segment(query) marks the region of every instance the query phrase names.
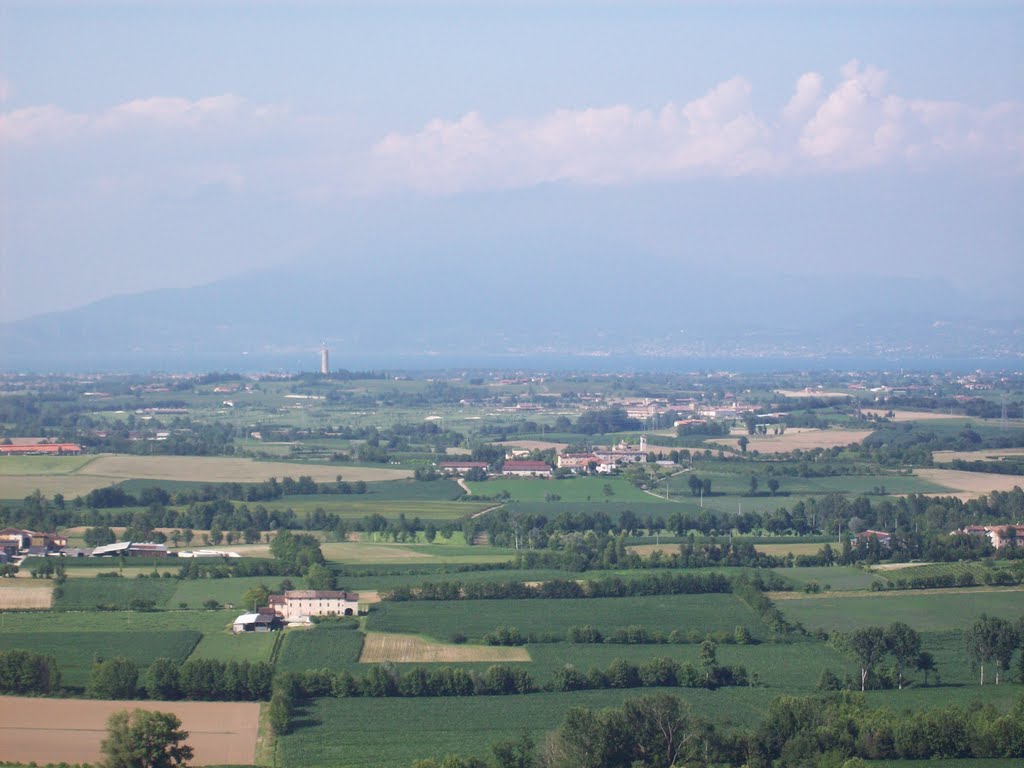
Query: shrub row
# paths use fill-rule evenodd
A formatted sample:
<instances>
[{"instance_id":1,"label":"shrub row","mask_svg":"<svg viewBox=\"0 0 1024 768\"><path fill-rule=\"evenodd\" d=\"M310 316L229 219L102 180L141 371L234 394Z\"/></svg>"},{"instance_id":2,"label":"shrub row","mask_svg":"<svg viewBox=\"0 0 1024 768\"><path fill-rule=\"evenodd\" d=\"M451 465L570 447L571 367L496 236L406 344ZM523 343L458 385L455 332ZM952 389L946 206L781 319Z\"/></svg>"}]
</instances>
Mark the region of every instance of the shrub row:
<instances>
[{"instance_id":1,"label":"shrub row","mask_svg":"<svg viewBox=\"0 0 1024 768\"><path fill-rule=\"evenodd\" d=\"M557 579L534 585L516 581L494 582L464 582L458 581L426 582L417 587L399 586L384 594L384 599L396 601L472 600L485 599L558 599L647 596L654 595L727 593L733 590L730 581L725 575L717 573L696 574L656 573L633 579L623 579L617 576L581 582Z\"/></svg>"},{"instance_id":2,"label":"shrub row","mask_svg":"<svg viewBox=\"0 0 1024 768\"><path fill-rule=\"evenodd\" d=\"M572 643L581 644L625 644L629 645L662 644L698 644L710 639L718 643L747 645L755 642L749 630L743 626L737 626L733 632L721 631L703 634L696 630L674 630L667 634L656 630L652 631L643 625L633 625L613 629L610 633L605 633L591 625L571 626L567 633L567 640Z\"/></svg>"}]
</instances>

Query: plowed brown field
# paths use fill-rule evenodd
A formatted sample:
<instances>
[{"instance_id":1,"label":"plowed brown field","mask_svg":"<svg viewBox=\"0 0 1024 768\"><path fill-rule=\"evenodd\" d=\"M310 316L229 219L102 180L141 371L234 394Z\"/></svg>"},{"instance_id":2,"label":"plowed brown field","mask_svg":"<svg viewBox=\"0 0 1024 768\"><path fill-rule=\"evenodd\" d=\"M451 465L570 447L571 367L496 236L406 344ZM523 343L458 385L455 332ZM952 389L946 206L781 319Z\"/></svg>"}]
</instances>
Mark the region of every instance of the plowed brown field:
<instances>
[{"instance_id":1,"label":"plowed brown field","mask_svg":"<svg viewBox=\"0 0 1024 768\"><path fill-rule=\"evenodd\" d=\"M106 721L114 711L137 708L175 713L182 721L182 728L190 733L187 743L196 751L190 765L254 765L260 704L253 703L109 701L0 697L0 761L21 763L94 763L101 759L100 745L106 734Z\"/></svg>"}]
</instances>

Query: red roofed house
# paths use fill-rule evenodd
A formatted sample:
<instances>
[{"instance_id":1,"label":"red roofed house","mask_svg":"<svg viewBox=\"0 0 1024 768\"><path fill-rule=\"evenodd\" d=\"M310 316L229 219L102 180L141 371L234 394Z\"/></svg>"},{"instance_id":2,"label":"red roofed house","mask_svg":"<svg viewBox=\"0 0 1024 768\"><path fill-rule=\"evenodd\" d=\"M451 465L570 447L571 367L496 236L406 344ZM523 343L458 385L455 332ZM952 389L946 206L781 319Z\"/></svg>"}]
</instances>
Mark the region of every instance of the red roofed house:
<instances>
[{"instance_id":1,"label":"red roofed house","mask_svg":"<svg viewBox=\"0 0 1024 768\"><path fill-rule=\"evenodd\" d=\"M37 444L23 445L0 445L0 455L77 455L82 452L81 445L70 443L56 443L52 444L42 443Z\"/></svg>"}]
</instances>

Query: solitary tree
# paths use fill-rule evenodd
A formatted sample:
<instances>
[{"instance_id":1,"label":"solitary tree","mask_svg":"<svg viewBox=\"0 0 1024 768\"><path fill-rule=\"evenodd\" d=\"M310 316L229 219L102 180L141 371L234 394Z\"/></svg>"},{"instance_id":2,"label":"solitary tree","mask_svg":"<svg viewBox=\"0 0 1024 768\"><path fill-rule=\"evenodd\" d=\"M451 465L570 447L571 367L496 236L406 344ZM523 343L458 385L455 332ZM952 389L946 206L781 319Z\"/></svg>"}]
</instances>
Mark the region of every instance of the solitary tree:
<instances>
[{"instance_id":1,"label":"solitary tree","mask_svg":"<svg viewBox=\"0 0 1024 768\"><path fill-rule=\"evenodd\" d=\"M915 663L916 669L923 672L925 676L925 685L928 685L928 676L930 672L934 672L937 668L933 654L927 651L921 651L918 656Z\"/></svg>"},{"instance_id":2,"label":"solitary tree","mask_svg":"<svg viewBox=\"0 0 1024 768\"><path fill-rule=\"evenodd\" d=\"M749 442L748 438L745 436L741 436L738 440L738 445L742 453L746 453Z\"/></svg>"},{"instance_id":3,"label":"solitary tree","mask_svg":"<svg viewBox=\"0 0 1024 768\"><path fill-rule=\"evenodd\" d=\"M188 731L179 730L182 722L175 714L137 709L130 712L126 710L113 713L108 720L108 735L101 745L101 750L105 757L103 768L170 768L181 765L193 757L193 749L183 742L189 737Z\"/></svg>"},{"instance_id":4,"label":"solitary tree","mask_svg":"<svg viewBox=\"0 0 1024 768\"><path fill-rule=\"evenodd\" d=\"M868 677L871 672L886 654L887 648L884 630L880 627L862 627L851 633L847 639L847 645L857 658L860 665L861 677L861 691L865 690Z\"/></svg>"},{"instance_id":5,"label":"solitary tree","mask_svg":"<svg viewBox=\"0 0 1024 768\"><path fill-rule=\"evenodd\" d=\"M894 622L885 632L885 640L888 651L895 658L898 671L899 687L902 691L903 675L904 667L911 665L918 659L921 649L921 639L919 634L905 623L901 622Z\"/></svg>"},{"instance_id":6,"label":"solitary tree","mask_svg":"<svg viewBox=\"0 0 1024 768\"><path fill-rule=\"evenodd\" d=\"M984 672L985 664L998 658L1008 641L1007 634L1013 632L1012 625L1002 619L982 614L978 620L966 633L966 639L967 651L973 667L980 668L980 684L984 685ZM999 665L997 660L997 671Z\"/></svg>"},{"instance_id":7,"label":"solitary tree","mask_svg":"<svg viewBox=\"0 0 1024 768\"><path fill-rule=\"evenodd\" d=\"M769 479L767 485L773 497L778 490L780 486L779 480L773 477Z\"/></svg>"}]
</instances>

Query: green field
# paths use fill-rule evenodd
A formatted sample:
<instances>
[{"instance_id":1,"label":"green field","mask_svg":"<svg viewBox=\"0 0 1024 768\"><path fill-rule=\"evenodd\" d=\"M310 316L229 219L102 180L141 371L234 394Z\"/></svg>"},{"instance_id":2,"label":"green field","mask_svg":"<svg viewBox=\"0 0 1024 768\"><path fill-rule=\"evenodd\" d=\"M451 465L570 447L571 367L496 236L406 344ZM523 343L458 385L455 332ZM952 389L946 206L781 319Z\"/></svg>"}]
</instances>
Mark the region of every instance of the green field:
<instances>
[{"instance_id":1,"label":"green field","mask_svg":"<svg viewBox=\"0 0 1024 768\"><path fill-rule=\"evenodd\" d=\"M57 660L64 685L78 687L87 686L93 663L97 660L121 656L131 659L139 666L141 683L145 670L154 659L162 657L170 658L180 663L186 660L202 637L198 631L179 630L175 631L135 631L129 632L107 631L73 632L14 632L0 631L0 650L25 649L53 655Z\"/></svg>"},{"instance_id":2,"label":"green field","mask_svg":"<svg viewBox=\"0 0 1024 768\"><path fill-rule=\"evenodd\" d=\"M169 608L178 608L184 602L187 608L201 608L207 600L215 600L221 604L235 606L240 610L249 610L253 607L241 605L242 597L247 590L264 584L273 592L277 591L282 577L266 576L264 577L236 577L221 579L194 579L174 580L175 590L167 602ZM295 589L304 589L304 580L300 577L290 577Z\"/></svg>"},{"instance_id":3,"label":"green field","mask_svg":"<svg viewBox=\"0 0 1024 768\"><path fill-rule=\"evenodd\" d=\"M559 495L564 502L590 502L594 503L638 501L658 504L660 499L640 490L623 477L575 477L558 480L549 480L541 478L526 478L502 477L467 484L475 495L494 497L506 490L513 500L527 502L544 502L547 494ZM605 495L605 485L611 486L612 496Z\"/></svg>"},{"instance_id":4,"label":"green field","mask_svg":"<svg viewBox=\"0 0 1024 768\"><path fill-rule=\"evenodd\" d=\"M1014 620L1024 615L1024 591L1014 588L999 588L997 592L974 590L963 592L938 591L924 594L911 590L874 593L861 596L813 597L778 601L777 605L788 618L798 620L810 629L838 630L846 633L864 625L886 625L901 620L920 632L937 632L962 629L974 623L982 613Z\"/></svg>"},{"instance_id":5,"label":"green field","mask_svg":"<svg viewBox=\"0 0 1024 768\"><path fill-rule=\"evenodd\" d=\"M0 456L0 476L8 475L57 475L68 474L78 470L93 460L95 456L88 455L68 456L55 456L42 455L38 456Z\"/></svg>"},{"instance_id":6,"label":"green field","mask_svg":"<svg viewBox=\"0 0 1024 768\"><path fill-rule=\"evenodd\" d=\"M570 707L583 706L597 708L619 706L624 701L642 694L636 690L605 690L519 696L484 696L457 698L397 699L318 699L298 714L299 727L280 741L277 754L278 764L294 766L330 765L339 768L407 768L416 759L456 754L490 757L490 744L516 738L525 731L540 745L545 733L558 725ZM714 718L719 728L734 724L748 725L756 722L775 694L767 689L724 689L713 692L697 689L673 689L704 716Z\"/></svg>"},{"instance_id":7,"label":"green field","mask_svg":"<svg viewBox=\"0 0 1024 768\"><path fill-rule=\"evenodd\" d=\"M774 572L795 583L798 589L811 582L816 582L824 589L827 584L831 591L847 591L868 590L872 583L883 580L885 574L875 574L854 566L833 566L825 567L774 568Z\"/></svg>"},{"instance_id":8,"label":"green field","mask_svg":"<svg viewBox=\"0 0 1024 768\"><path fill-rule=\"evenodd\" d=\"M325 622L315 626L311 629L294 629L286 631L278 658L276 670L281 671L299 671L326 668L336 669L357 664L364 636L358 629L357 621L344 622Z\"/></svg>"},{"instance_id":9,"label":"green field","mask_svg":"<svg viewBox=\"0 0 1024 768\"><path fill-rule=\"evenodd\" d=\"M62 587L63 596L55 601L55 608L59 610L94 610L99 606L118 609L129 609L133 600L153 601L155 608L167 608L180 582L169 578L140 578L126 577L106 578L69 578Z\"/></svg>"},{"instance_id":10,"label":"green field","mask_svg":"<svg viewBox=\"0 0 1024 768\"><path fill-rule=\"evenodd\" d=\"M604 631L636 623L666 633L674 630L707 632L720 631L732 632L739 625L746 626L755 637L764 637L765 630L757 616L735 596L726 595L676 595L626 598L441 601L383 602L367 618L367 627L374 631L421 634L445 641L457 632L475 641L498 627L515 627L524 633L563 638L570 626L591 624Z\"/></svg>"}]
</instances>

